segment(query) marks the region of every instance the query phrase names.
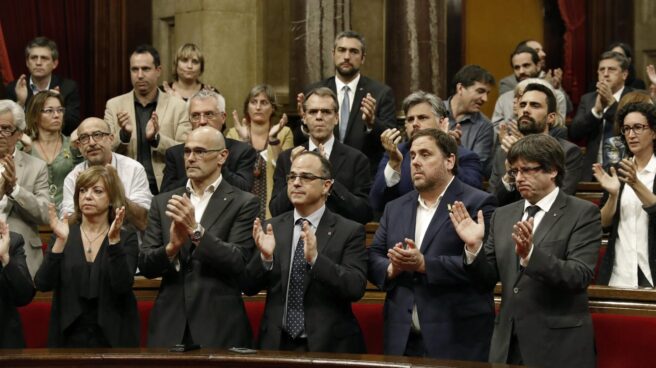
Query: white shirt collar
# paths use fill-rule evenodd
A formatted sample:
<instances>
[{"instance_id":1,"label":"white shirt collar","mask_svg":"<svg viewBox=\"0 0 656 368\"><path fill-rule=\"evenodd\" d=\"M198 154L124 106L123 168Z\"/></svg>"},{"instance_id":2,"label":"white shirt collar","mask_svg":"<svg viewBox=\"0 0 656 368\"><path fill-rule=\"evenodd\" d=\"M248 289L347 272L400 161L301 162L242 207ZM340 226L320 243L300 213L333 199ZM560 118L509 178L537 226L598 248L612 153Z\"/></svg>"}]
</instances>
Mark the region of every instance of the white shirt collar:
<instances>
[{"instance_id":1,"label":"white shirt collar","mask_svg":"<svg viewBox=\"0 0 656 368\"><path fill-rule=\"evenodd\" d=\"M203 194L208 193L212 193L217 189L220 184L222 180L222 174L220 174L218 178L211 184L206 187L205 190ZM195 193L192 186L190 179L187 180L186 189L187 193Z\"/></svg>"},{"instance_id":2,"label":"white shirt collar","mask_svg":"<svg viewBox=\"0 0 656 368\"><path fill-rule=\"evenodd\" d=\"M645 173L652 173L656 172L656 154L653 154L650 160L643 170L639 173L641 174Z\"/></svg>"},{"instance_id":3,"label":"white shirt collar","mask_svg":"<svg viewBox=\"0 0 656 368\"><path fill-rule=\"evenodd\" d=\"M625 87L623 85L617 92L613 94L614 99L619 103L620 100L622 96L622 93Z\"/></svg>"},{"instance_id":4,"label":"white shirt collar","mask_svg":"<svg viewBox=\"0 0 656 368\"><path fill-rule=\"evenodd\" d=\"M554 190L545 196L535 204L544 212L549 212L559 193L559 188L556 186ZM524 212L531 205L529 201L525 199Z\"/></svg>"},{"instance_id":5,"label":"white shirt collar","mask_svg":"<svg viewBox=\"0 0 656 368\"><path fill-rule=\"evenodd\" d=\"M310 222L313 228L317 228L320 221L324 213L326 208L325 204L324 204L317 210L308 216L301 216L297 209L294 209L294 222L295 224L297 220L301 218L305 218L306 220Z\"/></svg>"},{"instance_id":6,"label":"white shirt collar","mask_svg":"<svg viewBox=\"0 0 656 368\"><path fill-rule=\"evenodd\" d=\"M443 191L438 197L437 201L432 205L430 206L425 202L421 196L421 193L418 197L418 202L420 206L427 210L429 210L438 206L446 191L451 184L455 176L452 176L452 177L449 182L446 186Z\"/></svg>"},{"instance_id":7,"label":"white shirt collar","mask_svg":"<svg viewBox=\"0 0 656 368\"><path fill-rule=\"evenodd\" d=\"M359 72L358 75L352 80L347 84L343 83L337 76L335 76L336 90L338 93L342 93L343 88L346 84L348 86L351 92L355 92L356 89L360 79L361 74L360 76Z\"/></svg>"},{"instance_id":8,"label":"white shirt collar","mask_svg":"<svg viewBox=\"0 0 656 368\"><path fill-rule=\"evenodd\" d=\"M331 137L324 143L323 144L324 152L326 156L326 158L329 158L333 148L335 140L335 138L333 134L331 134ZM314 151L316 148L318 153L318 147L314 143L311 137L309 140L308 151Z\"/></svg>"},{"instance_id":9,"label":"white shirt collar","mask_svg":"<svg viewBox=\"0 0 656 368\"><path fill-rule=\"evenodd\" d=\"M37 92L49 90L50 88L51 83L52 79L52 74L49 78L47 87L43 90L39 90L37 85L33 82L32 76L30 74L30 78L29 81L30 87L34 94Z\"/></svg>"}]
</instances>

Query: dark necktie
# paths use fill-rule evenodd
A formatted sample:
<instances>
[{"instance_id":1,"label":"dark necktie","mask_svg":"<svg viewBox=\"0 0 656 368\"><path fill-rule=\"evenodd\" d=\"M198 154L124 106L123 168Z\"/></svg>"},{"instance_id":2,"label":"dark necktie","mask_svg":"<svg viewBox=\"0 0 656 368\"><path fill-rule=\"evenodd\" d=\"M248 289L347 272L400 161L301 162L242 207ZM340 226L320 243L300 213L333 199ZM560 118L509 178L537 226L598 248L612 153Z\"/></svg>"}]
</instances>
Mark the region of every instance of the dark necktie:
<instances>
[{"instance_id":1,"label":"dark necktie","mask_svg":"<svg viewBox=\"0 0 656 368\"><path fill-rule=\"evenodd\" d=\"M534 218L536 214L540 211L540 207L536 205L532 205L528 207L527 206L526 211L528 214L526 221L531 218Z\"/></svg>"},{"instance_id":2,"label":"dark necktie","mask_svg":"<svg viewBox=\"0 0 656 368\"><path fill-rule=\"evenodd\" d=\"M287 308L285 325L287 333L293 338L297 338L304 330L303 286L307 263L305 259L304 248L304 241L300 236L293 255L291 268L291 272L288 290ZM303 226L303 222L308 220L301 218L295 222L295 226Z\"/></svg>"}]
</instances>

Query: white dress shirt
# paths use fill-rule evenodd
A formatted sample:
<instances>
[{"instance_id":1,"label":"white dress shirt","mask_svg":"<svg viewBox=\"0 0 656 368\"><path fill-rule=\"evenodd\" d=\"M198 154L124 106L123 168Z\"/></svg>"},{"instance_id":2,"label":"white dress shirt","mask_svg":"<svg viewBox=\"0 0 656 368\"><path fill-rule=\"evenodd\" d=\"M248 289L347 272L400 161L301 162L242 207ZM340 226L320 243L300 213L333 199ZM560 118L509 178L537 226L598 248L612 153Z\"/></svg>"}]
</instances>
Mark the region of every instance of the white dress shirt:
<instances>
[{"instance_id":1,"label":"white dress shirt","mask_svg":"<svg viewBox=\"0 0 656 368\"><path fill-rule=\"evenodd\" d=\"M220 174L216 181L206 187L201 196L198 196L195 191L194 191L190 180L187 181L186 188L187 193L189 193L189 197L191 202L194 207L195 215L195 221L199 224L205 211L213 194L220 184L222 180L222 175Z\"/></svg>"},{"instance_id":2,"label":"white dress shirt","mask_svg":"<svg viewBox=\"0 0 656 368\"><path fill-rule=\"evenodd\" d=\"M329 159L334 146L335 138L335 136L331 134L331 136L324 144L323 142L323 147L326 160L327 159ZM319 151L318 146L314 143L312 139L310 137L309 142L308 149L309 151L313 151L316 149L319 154Z\"/></svg>"},{"instance_id":3,"label":"white dress shirt","mask_svg":"<svg viewBox=\"0 0 656 368\"><path fill-rule=\"evenodd\" d=\"M342 103L344 96L344 86L349 86L349 100L350 104L349 108L349 112L351 112L353 108L354 98L355 92L360 79L360 73L356 77L347 84L343 83L336 75L335 79L336 87L338 102L340 104L339 109L339 116L341 116L342 108L343 108Z\"/></svg>"}]
</instances>

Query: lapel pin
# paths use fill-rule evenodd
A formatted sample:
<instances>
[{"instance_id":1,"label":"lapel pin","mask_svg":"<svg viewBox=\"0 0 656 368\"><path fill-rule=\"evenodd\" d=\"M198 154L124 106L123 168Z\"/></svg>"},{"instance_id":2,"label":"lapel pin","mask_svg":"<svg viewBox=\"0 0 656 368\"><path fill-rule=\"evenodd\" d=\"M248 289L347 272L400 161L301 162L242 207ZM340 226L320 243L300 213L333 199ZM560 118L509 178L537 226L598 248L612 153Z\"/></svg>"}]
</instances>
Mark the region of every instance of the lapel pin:
<instances>
[{"instance_id":1,"label":"lapel pin","mask_svg":"<svg viewBox=\"0 0 656 368\"><path fill-rule=\"evenodd\" d=\"M447 204L447 208L449 213L452 213L452 206L451 204Z\"/></svg>"},{"instance_id":2,"label":"lapel pin","mask_svg":"<svg viewBox=\"0 0 656 368\"><path fill-rule=\"evenodd\" d=\"M332 234L332 233L330 230L328 233L328 236L331 236Z\"/></svg>"}]
</instances>

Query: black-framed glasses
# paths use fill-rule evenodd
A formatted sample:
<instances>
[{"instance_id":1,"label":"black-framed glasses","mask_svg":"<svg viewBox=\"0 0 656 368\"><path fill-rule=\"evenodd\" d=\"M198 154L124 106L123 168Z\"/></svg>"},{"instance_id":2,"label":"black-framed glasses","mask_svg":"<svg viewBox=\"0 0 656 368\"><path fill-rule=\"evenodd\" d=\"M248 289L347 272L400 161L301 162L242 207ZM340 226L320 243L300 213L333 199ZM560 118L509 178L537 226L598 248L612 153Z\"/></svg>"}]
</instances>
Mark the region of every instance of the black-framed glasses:
<instances>
[{"instance_id":1,"label":"black-framed glasses","mask_svg":"<svg viewBox=\"0 0 656 368\"><path fill-rule=\"evenodd\" d=\"M208 120L212 120L216 119L219 115L219 113L218 113L210 111L208 112L202 112L194 113L190 114L190 121L195 122L197 122L201 121L203 117Z\"/></svg>"},{"instance_id":2,"label":"black-framed glasses","mask_svg":"<svg viewBox=\"0 0 656 368\"><path fill-rule=\"evenodd\" d=\"M531 167L522 167L509 170L508 173L511 178L516 178L519 173L520 175L520 173L524 176L528 175L532 175L544 168L540 164L539 166Z\"/></svg>"},{"instance_id":3,"label":"black-framed glasses","mask_svg":"<svg viewBox=\"0 0 656 368\"><path fill-rule=\"evenodd\" d=\"M286 176L287 181L291 183L295 181L298 177L300 180L302 184L307 184L312 181L319 179L324 180L329 180L330 178L319 176L309 173L302 173L294 174L296 173L291 173Z\"/></svg>"},{"instance_id":4,"label":"black-framed glasses","mask_svg":"<svg viewBox=\"0 0 656 368\"><path fill-rule=\"evenodd\" d=\"M629 132L632 131L637 135L639 135L644 131L645 131L649 129L649 125L645 124L635 124L631 126L627 125L623 125L620 130L623 135L629 135Z\"/></svg>"},{"instance_id":5,"label":"black-framed glasses","mask_svg":"<svg viewBox=\"0 0 656 368\"><path fill-rule=\"evenodd\" d=\"M216 149L194 148L189 148L185 147L183 152L184 154L185 159L186 158L190 157L192 153L197 157L202 159L205 158L208 153L213 152L219 152L225 150L223 149Z\"/></svg>"},{"instance_id":6,"label":"black-framed glasses","mask_svg":"<svg viewBox=\"0 0 656 368\"><path fill-rule=\"evenodd\" d=\"M305 112L307 112L307 114L314 117L321 113L322 116L329 116L333 115L336 111L333 109L309 109Z\"/></svg>"},{"instance_id":7,"label":"black-framed glasses","mask_svg":"<svg viewBox=\"0 0 656 368\"><path fill-rule=\"evenodd\" d=\"M18 129L16 127L4 126L0 126L0 134L5 137L9 137L13 135Z\"/></svg>"},{"instance_id":8,"label":"black-framed glasses","mask_svg":"<svg viewBox=\"0 0 656 368\"><path fill-rule=\"evenodd\" d=\"M41 112L48 115L52 116L53 114L57 113L60 115L64 115L66 109L64 107L61 107L57 108L50 108L42 109Z\"/></svg>"},{"instance_id":9,"label":"black-framed glasses","mask_svg":"<svg viewBox=\"0 0 656 368\"><path fill-rule=\"evenodd\" d=\"M110 133L101 131L96 131L89 134L82 134L78 136L78 142L82 144L86 144L89 143L90 139L93 138L94 142L98 142L104 138L106 136L110 135Z\"/></svg>"}]
</instances>

